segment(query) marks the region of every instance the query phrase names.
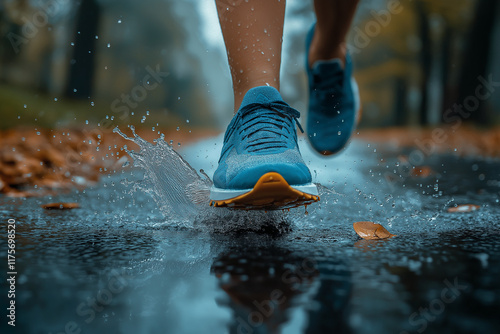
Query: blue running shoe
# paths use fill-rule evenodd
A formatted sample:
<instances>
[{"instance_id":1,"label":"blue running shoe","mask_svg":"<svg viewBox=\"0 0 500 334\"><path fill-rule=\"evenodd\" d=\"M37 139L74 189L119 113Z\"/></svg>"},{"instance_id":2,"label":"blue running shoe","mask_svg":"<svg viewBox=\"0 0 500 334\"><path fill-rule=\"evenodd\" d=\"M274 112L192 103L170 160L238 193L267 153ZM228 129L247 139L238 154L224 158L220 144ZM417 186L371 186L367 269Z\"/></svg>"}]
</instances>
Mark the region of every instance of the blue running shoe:
<instances>
[{"instance_id":1,"label":"blue running shoe","mask_svg":"<svg viewBox=\"0 0 500 334\"><path fill-rule=\"evenodd\" d=\"M240 108L227 128L218 167L214 174L213 180L214 184L210 193L210 205L218 207L228 207L240 209L280 209L309 204L319 200L317 188L312 182L311 175L300 154L297 141L296 125L300 126L297 120L300 116L299 112L283 101L279 93L275 88L264 86L250 89L246 94Z\"/></svg>"},{"instance_id":2,"label":"blue running shoe","mask_svg":"<svg viewBox=\"0 0 500 334\"><path fill-rule=\"evenodd\" d=\"M354 131L359 113L360 105L358 86L352 75L352 62L350 56L346 53L345 66L342 68L340 59L316 61L310 69L309 64L309 50L314 33L315 25L313 25L307 36L306 43L306 66L309 82L309 108L307 118L307 134L312 147L318 152L324 155L330 155L336 153L344 147Z\"/></svg>"}]
</instances>

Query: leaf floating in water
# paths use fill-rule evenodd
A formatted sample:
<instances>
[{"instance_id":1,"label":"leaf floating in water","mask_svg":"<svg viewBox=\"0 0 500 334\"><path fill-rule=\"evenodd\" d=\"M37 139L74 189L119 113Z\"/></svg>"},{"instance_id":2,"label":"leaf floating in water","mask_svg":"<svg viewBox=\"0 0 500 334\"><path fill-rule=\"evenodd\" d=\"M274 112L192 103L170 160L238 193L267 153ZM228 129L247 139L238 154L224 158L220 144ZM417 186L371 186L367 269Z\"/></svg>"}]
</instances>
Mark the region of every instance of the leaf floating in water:
<instances>
[{"instance_id":1,"label":"leaf floating in water","mask_svg":"<svg viewBox=\"0 0 500 334\"><path fill-rule=\"evenodd\" d=\"M357 222L353 224L353 226L355 231L361 238L369 240L374 240L387 239L396 236L385 229L382 225L371 222Z\"/></svg>"},{"instance_id":2,"label":"leaf floating in water","mask_svg":"<svg viewBox=\"0 0 500 334\"><path fill-rule=\"evenodd\" d=\"M411 175L415 177L419 177L424 178L428 177L434 174L434 171L428 166L417 166L419 167L414 167L411 171Z\"/></svg>"},{"instance_id":3,"label":"leaf floating in water","mask_svg":"<svg viewBox=\"0 0 500 334\"><path fill-rule=\"evenodd\" d=\"M397 236L391 233L381 225L380 224L376 224L379 225L380 225L376 230L375 233L375 235L381 239L387 239L395 236Z\"/></svg>"},{"instance_id":4,"label":"leaf floating in water","mask_svg":"<svg viewBox=\"0 0 500 334\"><path fill-rule=\"evenodd\" d=\"M78 203L51 203L47 204L41 205L42 208L49 210L55 210L53 209L60 210L64 210L78 208L80 207Z\"/></svg>"},{"instance_id":5,"label":"leaf floating in water","mask_svg":"<svg viewBox=\"0 0 500 334\"><path fill-rule=\"evenodd\" d=\"M478 205L470 204L467 204L463 205L459 205L455 207L451 207L446 210L451 213L458 212L470 212L478 210L481 207Z\"/></svg>"}]
</instances>

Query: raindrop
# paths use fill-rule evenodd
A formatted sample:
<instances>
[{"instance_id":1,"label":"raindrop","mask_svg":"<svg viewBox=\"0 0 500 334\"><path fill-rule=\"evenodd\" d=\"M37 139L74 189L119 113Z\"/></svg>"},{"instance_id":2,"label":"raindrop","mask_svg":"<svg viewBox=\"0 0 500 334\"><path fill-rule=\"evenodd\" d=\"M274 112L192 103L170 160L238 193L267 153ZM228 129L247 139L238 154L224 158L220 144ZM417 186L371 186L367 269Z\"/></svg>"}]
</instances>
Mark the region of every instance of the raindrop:
<instances>
[{"instance_id":1,"label":"raindrop","mask_svg":"<svg viewBox=\"0 0 500 334\"><path fill-rule=\"evenodd\" d=\"M190 122L188 118L186 121L186 123L189 123Z\"/></svg>"},{"instance_id":2,"label":"raindrop","mask_svg":"<svg viewBox=\"0 0 500 334\"><path fill-rule=\"evenodd\" d=\"M87 124L88 126L89 122L88 119L87 121L86 119L85 124Z\"/></svg>"},{"instance_id":3,"label":"raindrop","mask_svg":"<svg viewBox=\"0 0 500 334\"><path fill-rule=\"evenodd\" d=\"M179 131L180 129L180 127L178 127L177 126L176 131Z\"/></svg>"},{"instance_id":4,"label":"raindrop","mask_svg":"<svg viewBox=\"0 0 500 334\"><path fill-rule=\"evenodd\" d=\"M122 22L122 20L120 18L117 22L119 23L117 24L121 24Z\"/></svg>"},{"instance_id":5,"label":"raindrop","mask_svg":"<svg viewBox=\"0 0 500 334\"><path fill-rule=\"evenodd\" d=\"M110 48L110 43L107 43L107 47Z\"/></svg>"}]
</instances>

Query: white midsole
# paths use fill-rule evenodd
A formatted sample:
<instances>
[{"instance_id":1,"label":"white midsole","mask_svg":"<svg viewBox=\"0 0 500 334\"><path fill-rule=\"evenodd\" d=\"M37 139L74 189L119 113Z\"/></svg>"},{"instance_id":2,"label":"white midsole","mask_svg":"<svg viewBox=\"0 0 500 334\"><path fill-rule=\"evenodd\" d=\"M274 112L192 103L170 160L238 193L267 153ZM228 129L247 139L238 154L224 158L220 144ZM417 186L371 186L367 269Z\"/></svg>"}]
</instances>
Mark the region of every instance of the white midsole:
<instances>
[{"instance_id":1,"label":"white midsole","mask_svg":"<svg viewBox=\"0 0 500 334\"><path fill-rule=\"evenodd\" d=\"M360 96L359 92L359 88L355 79L353 78L355 77L351 77L351 87L353 92L354 98L354 106L356 114L356 122L359 115L359 114L361 106ZM356 126L353 127L356 128Z\"/></svg>"},{"instance_id":2,"label":"white midsole","mask_svg":"<svg viewBox=\"0 0 500 334\"><path fill-rule=\"evenodd\" d=\"M253 190L253 188L247 189L235 190L223 189L212 186L210 190L210 200L218 201L231 199L247 193ZM310 184L289 186L294 189L311 195L317 196L318 194L317 186L311 182Z\"/></svg>"}]
</instances>

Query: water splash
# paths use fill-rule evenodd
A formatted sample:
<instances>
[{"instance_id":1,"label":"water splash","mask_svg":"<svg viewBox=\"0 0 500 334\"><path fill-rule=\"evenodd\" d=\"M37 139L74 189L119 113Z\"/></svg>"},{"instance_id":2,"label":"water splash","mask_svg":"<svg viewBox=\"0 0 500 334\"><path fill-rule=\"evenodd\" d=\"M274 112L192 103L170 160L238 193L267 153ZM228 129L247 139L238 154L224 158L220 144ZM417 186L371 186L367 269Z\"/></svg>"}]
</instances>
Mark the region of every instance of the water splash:
<instances>
[{"instance_id":1,"label":"water splash","mask_svg":"<svg viewBox=\"0 0 500 334\"><path fill-rule=\"evenodd\" d=\"M200 228L216 232L222 232L246 230L282 233L290 229L290 215L285 211L252 211L234 210L223 208L213 208L208 205L210 189L212 182L202 169L199 173L191 167L189 163L166 142L163 135L152 144L137 135L134 127L130 126L134 137L127 136L117 127L113 131L128 140L138 145L140 150L136 152L124 148L133 160L133 165L144 172L144 178L140 181L128 182L131 194L139 190L151 196L166 219L165 223L169 225Z\"/></svg>"},{"instance_id":2,"label":"water splash","mask_svg":"<svg viewBox=\"0 0 500 334\"><path fill-rule=\"evenodd\" d=\"M136 134L135 128L131 126L133 137L129 137L117 128L112 131L131 141L139 146L140 152L126 150L133 160L134 165L145 172L143 181L132 183L132 192L139 190L149 194L155 201L162 214L167 218L186 223L193 220L199 212L202 203L208 203L209 191L212 182L208 176L202 174L203 178L161 137L155 140L155 144L149 143Z\"/></svg>"}]
</instances>

